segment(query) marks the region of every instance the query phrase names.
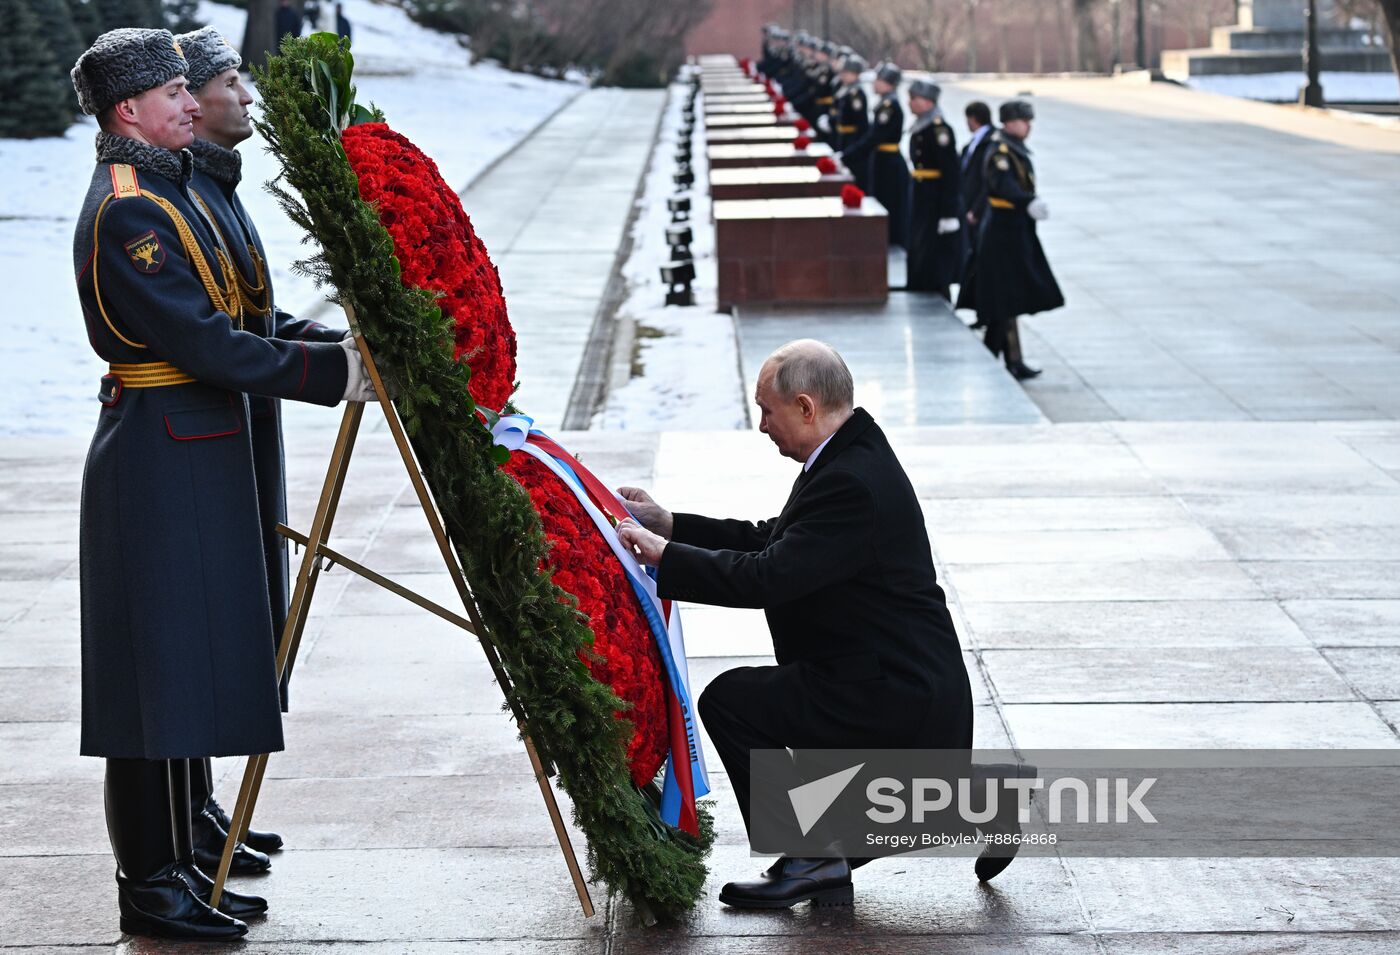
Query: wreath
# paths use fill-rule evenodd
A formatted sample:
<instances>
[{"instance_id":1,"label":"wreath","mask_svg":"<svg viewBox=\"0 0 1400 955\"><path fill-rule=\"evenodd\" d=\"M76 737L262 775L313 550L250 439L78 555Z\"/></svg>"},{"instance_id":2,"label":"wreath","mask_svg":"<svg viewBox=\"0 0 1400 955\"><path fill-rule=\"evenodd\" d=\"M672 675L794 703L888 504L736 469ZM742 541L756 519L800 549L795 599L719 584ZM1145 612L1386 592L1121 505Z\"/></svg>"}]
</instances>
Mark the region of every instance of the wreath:
<instances>
[{"instance_id":1,"label":"wreath","mask_svg":"<svg viewBox=\"0 0 1400 955\"><path fill-rule=\"evenodd\" d=\"M689 832L662 823L653 781L666 754L668 723L665 672L637 594L580 503L547 466L496 444L483 423L509 411L517 351L498 276L459 201L428 157L385 124L382 112L355 103L349 40L324 33L288 39L257 75L265 115L255 123L284 170L270 188L290 217L316 240L321 252L298 267L334 289L334 298L351 309L395 395L395 403L483 618L510 682L508 690L544 763L554 768L588 843L587 859L593 874L634 903L644 918L676 919L694 906L703 889L713 824L703 804Z\"/></svg>"}]
</instances>

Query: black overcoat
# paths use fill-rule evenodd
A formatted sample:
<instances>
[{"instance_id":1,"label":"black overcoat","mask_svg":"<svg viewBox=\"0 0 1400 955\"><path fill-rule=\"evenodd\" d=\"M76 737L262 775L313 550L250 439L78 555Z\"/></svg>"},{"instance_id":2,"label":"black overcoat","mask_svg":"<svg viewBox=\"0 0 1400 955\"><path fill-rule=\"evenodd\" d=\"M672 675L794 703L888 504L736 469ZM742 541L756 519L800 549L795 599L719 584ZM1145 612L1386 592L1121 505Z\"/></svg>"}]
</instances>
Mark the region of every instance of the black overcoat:
<instances>
[{"instance_id":1,"label":"black overcoat","mask_svg":"<svg viewBox=\"0 0 1400 955\"><path fill-rule=\"evenodd\" d=\"M974 276L977 315L991 322L1050 310L1064 306L1064 299L1037 235L1036 224L1027 211L1036 194L1034 167L1028 150L1022 140L998 130L990 139L984 170L988 205L986 219L980 234L976 272Z\"/></svg>"},{"instance_id":2,"label":"black overcoat","mask_svg":"<svg viewBox=\"0 0 1400 955\"><path fill-rule=\"evenodd\" d=\"M80 535L83 708L81 750L87 756L153 759L251 754L279 750L282 742L269 597L247 393L335 405L345 392L347 357L336 343L273 340L242 329L236 287L220 266L215 233L189 195L191 156L100 133L98 160L75 233L74 264L82 310L93 349L113 367L101 383L101 405L84 472ZM201 259L207 266L213 290L195 266Z\"/></svg>"},{"instance_id":3,"label":"black overcoat","mask_svg":"<svg viewBox=\"0 0 1400 955\"><path fill-rule=\"evenodd\" d=\"M874 106L873 118L866 132L843 152L843 156L869 154L869 185L866 190L875 196L887 211L889 245L905 247L908 240L909 171L906 161L899 148L903 135L903 111L896 96L892 93L882 97Z\"/></svg>"},{"instance_id":4,"label":"black overcoat","mask_svg":"<svg viewBox=\"0 0 1400 955\"><path fill-rule=\"evenodd\" d=\"M767 669L765 685L783 698L766 700L766 707L790 713L804 735L786 745L842 747L868 745L954 749L971 748L972 704L967 672L943 591L938 584L922 512L913 487L881 429L863 409L857 409L797 482L779 517L758 523L675 514L672 538L659 562L658 587L663 597L731 607L764 608L778 666Z\"/></svg>"},{"instance_id":5,"label":"black overcoat","mask_svg":"<svg viewBox=\"0 0 1400 955\"><path fill-rule=\"evenodd\" d=\"M245 329L269 337L292 341L334 342L342 339L346 330L329 328L317 322L299 319L277 308L263 241L236 191L241 179L241 161L238 153L198 139L192 146L195 166L189 191L218 229L220 242L230 253L243 292ZM283 434L279 399L250 393L248 399L255 474L273 633L279 639L286 620L289 598L289 573L287 544L274 528L287 520Z\"/></svg>"},{"instance_id":6,"label":"black overcoat","mask_svg":"<svg viewBox=\"0 0 1400 955\"><path fill-rule=\"evenodd\" d=\"M910 241L908 249L907 289L935 291L947 297L950 285L960 273L963 258L961 229L940 235L937 227L940 219L956 219L962 224L959 157L953 131L936 111L933 115L916 121L909 138L909 151L912 168L910 215Z\"/></svg>"}]
</instances>

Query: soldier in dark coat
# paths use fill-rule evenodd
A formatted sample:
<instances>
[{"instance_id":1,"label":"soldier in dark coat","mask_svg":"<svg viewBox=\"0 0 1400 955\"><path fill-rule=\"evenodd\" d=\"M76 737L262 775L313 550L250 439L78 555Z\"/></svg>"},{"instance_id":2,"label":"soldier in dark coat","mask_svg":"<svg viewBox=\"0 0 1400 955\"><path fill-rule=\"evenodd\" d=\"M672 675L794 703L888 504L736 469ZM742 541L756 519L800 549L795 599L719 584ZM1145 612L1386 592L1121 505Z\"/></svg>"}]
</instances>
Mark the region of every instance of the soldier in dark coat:
<instances>
[{"instance_id":1,"label":"soldier in dark coat","mask_svg":"<svg viewBox=\"0 0 1400 955\"><path fill-rule=\"evenodd\" d=\"M1065 302L1036 233L1036 222L1048 217L1048 205L1037 195L1034 168L1026 141L1035 114L1030 103L1013 99L1000 107L1001 129L990 138L985 169L988 211L979 246L975 293L979 319L986 325L985 342L994 355L1002 356L1009 371L1020 381L1041 373L1023 362L1017 317L1062 307Z\"/></svg>"},{"instance_id":2,"label":"soldier in dark coat","mask_svg":"<svg viewBox=\"0 0 1400 955\"><path fill-rule=\"evenodd\" d=\"M865 410L853 407L853 379L839 355L823 342L803 341L786 344L767 359L758 376L755 398L763 415L760 427L782 454L803 466L787 503L774 519L757 523L666 512L641 489L621 488L636 518L618 528L623 540L658 570L658 590L666 597L724 606L765 609L777 665L731 669L714 679L700 697L699 712L728 772L747 828L756 814L750 805L750 754L753 749L889 747L971 750L973 711L969 680L943 590L939 587L921 509L912 485L880 427ZM720 891L720 901L736 907L775 908L811 899L820 903L850 902L852 891L848 859L782 859L758 881L729 883Z\"/></svg>"},{"instance_id":3,"label":"soldier in dark coat","mask_svg":"<svg viewBox=\"0 0 1400 955\"><path fill-rule=\"evenodd\" d=\"M842 86L835 103L836 112L834 148L843 163L850 172L855 182L862 190L869 191L870 157L868 148L861 151L851 148L865 140L870 124L865 94L860 84L861 73L867 68L865 61L856 54L844 58L841 75Z\"/></svg>"},{"instance_id":4,"label":"soldier in dark coat","mask_svg":"<svg viewBox=\"0 0 1400 955\"><path fill-rule=\"evenodd\" d=\"M935 291L946 299L950 299L950 286L958 274L962 262L961 203L959 159L954 134L937 107L940 88L930 81L921 80L910 83L910 108L918 117L910 131L909 146L913 183L911 192L910 225L906 287L910 290Z\"/></svg>"},{"instance_id":5,"label":"soldier in dark coat","mask_svg":"<svg viewBox=\"0 0 1400 955\"><path fill-rule=\"evenodd\" d=\"M235 938L248 930L240 918L266 909L264 900L225 893L220 913L207 905L212 883L193 861L188 765L205 757L269 752L282 749L281 718L247 393L332 405L372 394L354 344L276 340L245 330L241 297L226 252L189 192L193 116L200 109L185 87L186 60L168 30L120 29L100 36L71 71L80 106L98 119L97 162L74 235L74 269L89 341L110 368L99 389L101 409L84 471L80 532L83 754L105 758L108 828L115 854L122 930L130 933L192 938Z\"/></svg>"},{"instance_id":6,"label":"soldier in dark coat","mask_svg":"<svg viewBox=\"0 0 1400 955\"><path fill-rule=\"evenodd\" d=\"M986 217L986 191L982 174L990 135L996 131L988 105L981 101L972 101L964 108L965 118L971 136L960 154L961 187L967 240L964 245L964 261L962 265L958 296L955 309L975 309L975 291L976 251L982 225ZM983 325L979 319L972 327L979 328Z\"/></svg>"},{"instance_id":7,"label":"soldier in dark coat","mask_svg":"<svg viewBox=\"0 0 1400 955\"><path fill-rule=\"evenodd\" d=\"M895 64L885 63L877 71L874 88L879 98L873 109L873 120L864 135L843 149L843 157L870 156L868 160L854 159L869 166L868 192L872 193L888 211L889 245L903 247L907 244L909 184L908 166L900 149L903 132L903 111L896 95L903 73Z\"/></svg>"},{"instance_id":8,"label":"soldier in dark coat","mask_svg":"<svg viewBox=\"0 0 1400 955\"><path fill-rule=\"evenodd\" d=\"M248 109L252 97L240 80L241 55L214 29L207 27L177 37L188 63L187 87L201 107L194 124L196 138L189 148L195 159L190 194L212 227L232 263L244 315L244 329L266 337L290 340L337 342L348 332L297 319L275 307L263 243L235 190L241 178L241 155L233 148L253 134ZM285 542L274 529L287 518L280 401L261 395L249 395L250 426L273 635L280 636L286 620L289 597L288 557ZM212 792L212 767L207 760L191 769L196 859L204 866L216 866L230 821ZM265 853L281 849L282 839L274 833L251 830L234 856L232 872L244 874L268 870L271 864Z\"/></svg>"}]
</instances>

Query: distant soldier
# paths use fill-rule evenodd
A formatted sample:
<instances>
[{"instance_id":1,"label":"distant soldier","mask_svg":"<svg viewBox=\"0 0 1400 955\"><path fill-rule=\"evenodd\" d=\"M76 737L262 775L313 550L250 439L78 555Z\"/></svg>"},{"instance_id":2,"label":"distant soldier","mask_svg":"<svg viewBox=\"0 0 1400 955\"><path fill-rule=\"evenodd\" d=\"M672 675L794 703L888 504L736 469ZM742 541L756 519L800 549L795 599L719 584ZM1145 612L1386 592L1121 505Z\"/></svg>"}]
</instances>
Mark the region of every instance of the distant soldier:
<instances>
[{"instance_id":1,"label":"distant soldier","mask_svg":"<svg viewBox=\"0 0 1400 955\"><path fill-rule=\"evenodd\" d=\"M1000 106L1001 129L990 136L985 170L988 210L981 237L975 281L978 315L987 327L985 342L994 355L1001 355L1009 371L1020 381L1037 376L1041 372L1024 364L1019 336L1018 317L1062 307L1064 300L1037 235L1035 223L1048 217L1048 206L1037 194L1034 169L1026 142L1034 117L1033 107L1027 101L1013 100Z\"/></svg>"},{"instance_id":2,"label":"distant soldier","mask_svg":"<svg viewBox=\"0 0 1400 955\"><path fill-rule=\"evenodd\" d=\"M962 199L968 239L965 245L965 257L962 267L956 309L975 309L975 273L977 258L976 252L981 225L985 219L986 196L983 173L989 136L996 131L988 105L981 101L972 101L964 109L966 121L971 137L963 149L960 161ZM971 327L980 329L984 325L979 318Z\"/></svg>"},{"instance_id":3,"label":"distant soldier","mask_svg":"<svg viewBox=\"0 0 1400 955\"><path fill-rule=\"evenodd\" d=\"M860 84L860 78L867 66L860 56L853 54L845 58L841 72L842 88L836 99L836 121L834 129L834 148L851 174L856 184L864 190L869 191L869 150L861 153L846 150L864 140L870 124L869 115L864 92Z\"/></svg>"},{"instance_id":4,"label":"distant soldier","mask_svg":"<svg viewBox=\"0 0 1400 955\"><path fill-rule=\"evenodd\" d=\"M869 192L873 194L888 211L889 245L903 247L907 244L909 177L908 166L899 148L903 135L903 110L898 100L897 92L903 72L891 62L879 66L874 83L875 92L880 96L874 107L874 117L865 134L843 150L843 156L868 168Z\"/></svg>"},{"instance_id":5,"label":"distant soldier","mask_svg":"<svg viewBox=\"0 0 1400 955\"><path fill-rule=\"evenodd\" d=\"M910 290L936 291L946 299L950 298L950 286L961 266L961 206L959 158L954 134L937 105L941 88L928 80L916 80L909 86L910 108L918 117L910 131L909 150L913 178L906 287Z\"/></svg>"},{"instance_id":6,"label":"distant soldier","mask_svg":"<svg viewBox=\"0 0 1400 955\"><path fill-rule=\"evenodd\" d=\"M818 54L819 69L814 77L814 96L811 116L807 117L812 124L819 127L821 118L829 115L834 104L834 90L837 83L837 76L835 59L839 51L837 45L829 41L819 41Z\"/></svg>"}]
</instances>

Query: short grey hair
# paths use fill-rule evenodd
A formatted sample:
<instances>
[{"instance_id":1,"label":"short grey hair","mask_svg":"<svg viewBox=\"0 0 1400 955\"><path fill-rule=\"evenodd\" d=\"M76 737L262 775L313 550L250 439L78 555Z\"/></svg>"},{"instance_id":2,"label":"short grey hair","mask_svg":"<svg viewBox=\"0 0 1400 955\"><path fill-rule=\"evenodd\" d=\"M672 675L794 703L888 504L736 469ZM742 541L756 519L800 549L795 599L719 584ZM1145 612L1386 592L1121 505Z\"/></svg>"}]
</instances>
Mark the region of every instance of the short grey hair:
<instances>
[{"instance_id":1,"label":"short grey hair","mask_svg":"<svg viewBox=\"0 0 1400 955\"><path fill-rule=\"evenodd\" d=\"M774 389L784 398L791 398L799 394L807 394L815 399L822 411L848 411L854 406L854 385L852 375L839 353L830 344L812 339L801 339L783 345L770 355L766 363L772 366Z\"/></svg>"}]
</instances>

